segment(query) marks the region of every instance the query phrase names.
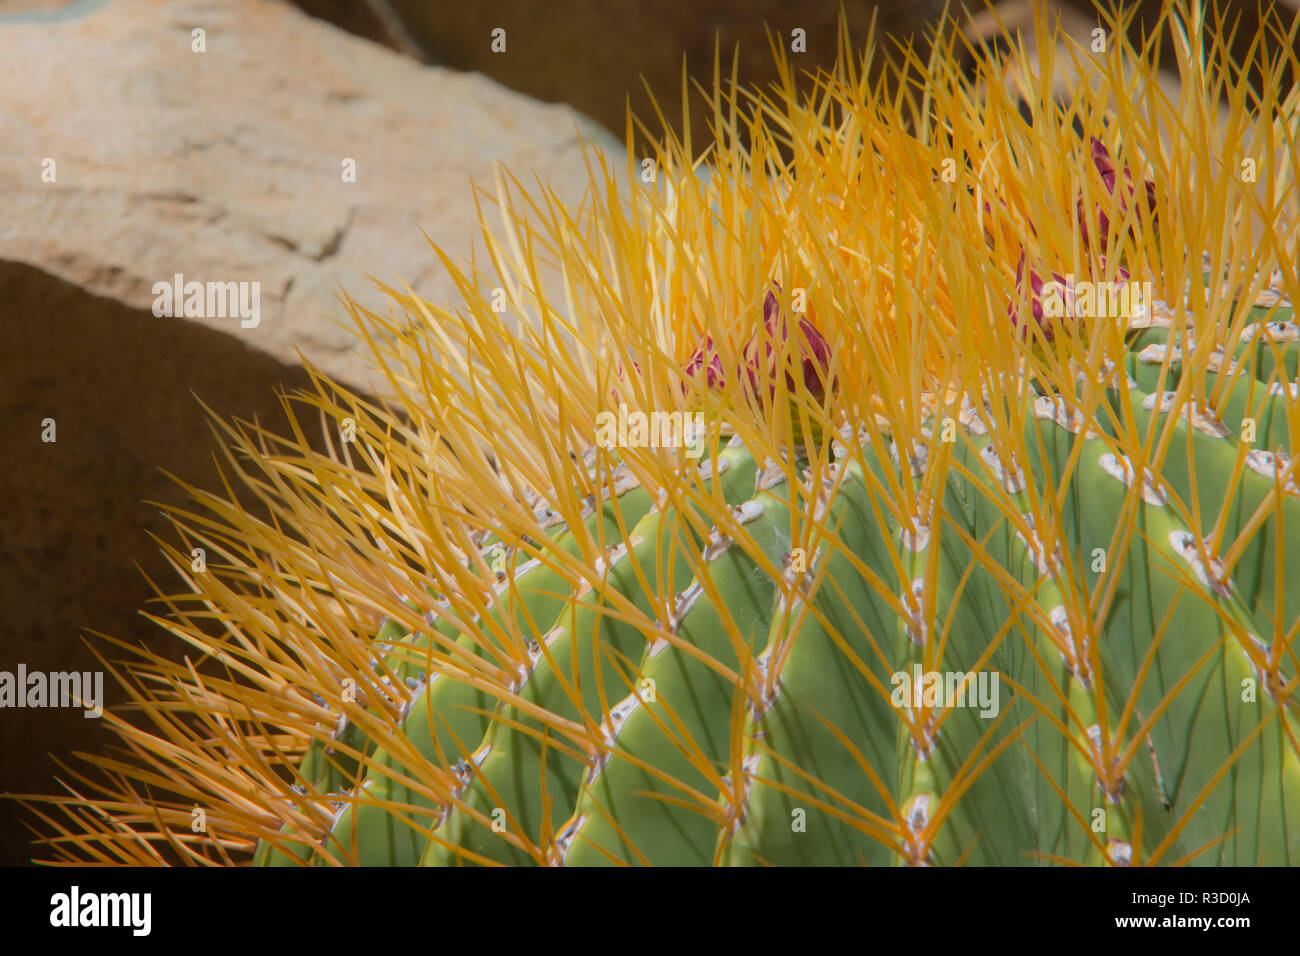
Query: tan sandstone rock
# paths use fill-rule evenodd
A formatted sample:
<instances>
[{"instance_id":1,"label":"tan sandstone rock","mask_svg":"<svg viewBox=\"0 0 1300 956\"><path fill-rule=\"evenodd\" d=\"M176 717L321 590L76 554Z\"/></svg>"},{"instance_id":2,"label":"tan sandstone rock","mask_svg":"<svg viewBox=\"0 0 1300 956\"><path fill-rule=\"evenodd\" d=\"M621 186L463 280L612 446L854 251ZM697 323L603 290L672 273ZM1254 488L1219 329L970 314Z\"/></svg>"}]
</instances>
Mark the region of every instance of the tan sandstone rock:
<instances>
[{"instance_id":1,"label":"tan sandstone rock","mask_svg":"<svg viewBox=\"0 0 1300 956\"><path fill-rule=\"evenodd\" d=\"M328 372L352 384L372 384L349 329L339 327L338 284L367 304L380 305L365 273L393 284L401 279L435 302L457 297L419 230L455 254L467 253L477 226L469 179L490 188L496 160L528 183L536 173L566 198L577 199L584 180L580 136L622 153L611 137L567 107L535 103L479 76L426 67L342 32L276 1L230 0L221 3L122 0L69 19L9 22L0 27L0 247L0 259L29 263L94 293L137 307L153 307L155 282L259 282L260 322L223 316L195 319L285 362L296 362L295 344ZM207 52L194 52L194 30L203 30ZM357 181L342 181L354 161Z\"/></svg>"}]
</instances>

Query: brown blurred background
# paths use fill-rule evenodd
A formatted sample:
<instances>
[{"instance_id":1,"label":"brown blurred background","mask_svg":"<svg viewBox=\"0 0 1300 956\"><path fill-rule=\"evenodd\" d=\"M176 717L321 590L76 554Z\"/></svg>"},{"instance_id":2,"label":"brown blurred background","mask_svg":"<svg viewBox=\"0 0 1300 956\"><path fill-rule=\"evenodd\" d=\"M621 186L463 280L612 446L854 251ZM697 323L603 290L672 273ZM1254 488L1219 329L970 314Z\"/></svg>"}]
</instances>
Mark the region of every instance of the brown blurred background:
<instances>
[{"instance_id":1,"label":"brown blurred background","mask_svg":"<svg viewBox=\"0 0 1300 956\"><path fill-rule=\"evenodd\" d=\"M944 12L944 0L920 0L874 3L855 0L563 0L543 3L536 0L483 0L464 4L435 0L295 0L304 11L431 62L486 74L504 85L544 101L569 103L622 138L628 102L638 117L653 117L646 84L673 123L679 120L682 60L685 53L692 77L707 83L712 75L715 40L720 44L725 75L733 48L739 43L741 76L761 85L775 78L767 35L769 28L785 39L796 26L806 30L807 52L795 58L798 67L811 70L831 64L841 8L853 39L864 41L874 14L887 52L911 38L924 50L924 32ZM1223 11L1237 26L1231 49L1241 58L1258 34L1261 12L1275 5L1272 0L1209 0L1205 6ZM1043 5L1082 26L1096 20L1096 5L1085 0L1043 0ZM949 0L951 17L975 17L985 37L992 37L995 29L984 0ZM1162 0L1139 0L1130 35L1136 41L1156 23L1162 9ZM1032 9L1029 0L1002 0L992 5L1010 27L1027 25ZM505 28L508 42L506 55L492 52L491 32ZM697 113L692 133L697 141L706 141L705 118ZM1276 5L1287 18L1300 7L1300 0L1278 0ZM1166 62L1173 67L1172 49L1165 43Z\"/></svg>"}]
</instances>

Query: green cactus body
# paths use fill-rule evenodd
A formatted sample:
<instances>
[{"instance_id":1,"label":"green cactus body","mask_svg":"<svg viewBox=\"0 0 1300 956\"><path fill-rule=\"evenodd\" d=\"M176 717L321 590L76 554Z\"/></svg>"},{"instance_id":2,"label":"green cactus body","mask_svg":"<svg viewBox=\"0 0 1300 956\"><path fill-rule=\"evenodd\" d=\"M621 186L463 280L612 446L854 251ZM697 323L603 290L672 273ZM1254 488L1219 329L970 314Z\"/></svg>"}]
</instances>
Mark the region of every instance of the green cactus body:
<instances>
[{"instance_id":1,"label":"green cactus body","mask_svg":"<svg viewBox=\"0 0 1300 956\"><path fill-rule=\"evenodd\" d=\"M500 180L501 232L482 222L488 257L467 271L438 252L465 300L445 308L385 287L403 319L348 306L392 393L382 403L327 383L298 399L321 418L329 450L246 426L225 425L232 470L270 515L200 491L169 554L186 587L161 621L197 652L183 663L138 649L123 678L143 717L108 718L138 762L91 758L113 781L100 792L47 799L76 821L48 841L62 861L343 865L763 865L1270 864L1300 863L1300 587L1300 476L1290 455L1300 441L1297 129L1300 99L1283 91L1275 62L1253 94L1224 47L1207 39L1199 4L1174 3L1164 17L1183 82L1177 95L1132 102L1135 76L1154 88L1156 44L1134 50L1116 19L1104 54L1076 50L1087 77L1066 109L1052 97L1056 36L1041 22L1035 63L1024 48L974 50L973 76L942 37L911 97L891 97L850 51L802 97L784 60L775 92L746 94L717 79L709 102L716 139L703 154L666 133L649 183L630 148L625 179L593 156L590 194L577 210ZM1258 185L1225 175L1245 141L1260 164ZM1017 102L999 83L1012 68L1044 77ZM208 573L187 571L195 543L209 550ZM1106 291L1106 311L1081 308L1093 286ZM347 419L356 439L336 449L332 434ZM193 808L207 808L208 832L190 829ZM1109 298L1129 281L1150 292ZM614 413L627 434L607 442Z\"/></svg>"},{"instance_id":2,"label":"green cactus body","mask_svg":"<svg viewBox=\"0 0 1300 956\"><path fill-rule=\"evenodd\" d=\"M1004 391L1005 420L980 412L962 416L952 442L937 440L934 418L904 456L847 434L802 480L774 462L756 463L740 438L721 438L686 476L704 496L721 495L729 517L723 525L615 472L624 536L605 510L606 572L600 587L578 596L541 562L521 556L499 610L531 644L531 667L516 692L548 718L499 701L489 707L451 674L437 675L409 707L400 733L451 782L441 804L391 780L402 759L383 751L369 753L360 787L408 809L363 803L339 813L327 843L369 864L531 863L602 864L1020 863L1035 857L1096 863L1163 851L1178 859L1206 846L1198 862L1290 864L1300 852L1300 764L1274 691L1260 685L1259 664L1279 601L1284 621L1300 617L1300 595L1280 584L1277 562L1300 562L1286 525L1300 529L1300 499L1293 482L1278 484L1284 399L1265 385L1274 366L1295 361L1290 308L1254 311L1271 334L1239 345L1222 418L1187 413L1165 330L1137 330L1123 368L1069 396ZM1171 429L1171 443L1191 449L1139 483L1119 456L1106 417L1127 414L1141 435ZM1282 504L1254 529L1229 579L1200 564L1196 533L1225 515L1231 540L1272 495ZM1124 567L1118 596L1101 622L1068 619L1063 591L1095 582L1094 555ZM952 674L960 706L897 704L895 674ZM1043 495L1059 495L1061 524L1047 535L1007 522L1008 507L1032 520ZM896 513L899 482L934 504L926 520L907 529ZM797 514L819 510L834 534L796 553ZM605 749L584 753L553 726L561 720L599 727ZM676 636L672 642L617 620L618 594ZM1009 464L993 452L999 427L1021 430L1027 460ZM1110 554L1117 516L1129 509L1140 530L1123 554ZM1104 738L1111 752L1138 750L1113 777L1097 773ZM980 708L974 680L997 672L1000 692ZM342 802L357 783L337 772L326 779ZM1242 419L1257 421L1255 443L1242 444ZM1205 796L1186 821L1172 810ZM743 673L760 688L745 696L736 689ZM447 729L435 748L429 726ZM779 658L780 681L764 685Z\"/></svg>"}]
</instances>

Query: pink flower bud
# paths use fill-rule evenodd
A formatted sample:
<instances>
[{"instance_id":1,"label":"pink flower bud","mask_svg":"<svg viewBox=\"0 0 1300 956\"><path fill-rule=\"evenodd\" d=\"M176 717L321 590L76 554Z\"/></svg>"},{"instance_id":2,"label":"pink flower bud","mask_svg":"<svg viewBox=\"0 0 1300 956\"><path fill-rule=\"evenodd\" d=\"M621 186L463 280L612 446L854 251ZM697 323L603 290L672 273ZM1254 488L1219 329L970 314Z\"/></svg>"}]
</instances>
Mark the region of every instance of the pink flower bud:
<instances>
[{"instance_id":1,"label":"pink flower bud","mask_svg":"<svg viewBox=\"0 0 1300 956\"><path fill-rule=\"evenodd\" d=\"M1100 176L1108 195L1114 196L1118 178L1115 165L1108 150L1095 135L1091 140L1091 156L1094 167ZM1127 167L1123 170L1124 184L1120 195L1119 214L1126 216L1136 193L1132 175ZM1082 194L1076 199L1076 213L1080 226L1082 239L1085 245L1089 244L1089 223L1091 218L1086 214ZM1154 182L1145 179L1143 183L1146 202L1154 224L1156 218L1157 200ZM1099 204L1096 210L1096 219L1099 235L1103 242L1109 234L1110 221L1104 207Z\"/></svg>"},{"instance_id":2,"label":"pink flower bud","mask_svg":"<svg viewBox=\"0 0 1300 956\"><path fill-rule=\"evenodd\" d=\"M1054 334L1051 317L1046 315L1043 303L1045 280L1035 271L1027 268L1027 254L1022 250L1018 264L1016 278L1016 297L1008 304L1007 315L1013 320L1016 331L1023 338L1029 338L1030 334L1029 324L1021 320L1020 307L1025 297L1026 272L1028 272L1029 302L1032 318L1048 342L1052 341ZM1073 284L1067 281L1065 277L1058 273L1052 273L1051 277L1060 289L1060 294L1064 303L1072 302L1074 295Z\"/></svg>"},{"instance_id":3,"label":"pink flower bud","mask_svg":"<svg viewBox=\"0 0 1300 956\"><path fill-rule=\"evenodd\" d=\"M685 372L687 376L692 377L699 375L701 371L707 371L707 385L710 389L723 387L725 379L721 358L717 353L711 336L706 336L706 343L696 350L685 366Z\"/></svg>"},{"instance_id":4,"label":"pink flower bud","mask_svg":"<svg viewBox=\"0 0 1300 956\"><path fill-rule=\"evenodd\" d=\"M759 347L759 336L755 336L741 349L735 370L736 376L753 396L759 396L766 390L769 399L775 395L777 368L781 347L787 342L790 333L777 296L780 287L775 284L766 294L763 305L764 330L762 356ZM827 383L831 358L830 346L825 338L808 319L801 316L798 320L799 340L794 356L806 389L819 401L824 398L828 384L833 388L834 382ZM726 371L711 336L706 336L706 342L692 354L684 369L686 375L693 378L705 372L707 387L724 388L727 378ZM787 388L792 391L797 387L793 377L788 371L786 375Z\"/></svg>"}]
</instances>

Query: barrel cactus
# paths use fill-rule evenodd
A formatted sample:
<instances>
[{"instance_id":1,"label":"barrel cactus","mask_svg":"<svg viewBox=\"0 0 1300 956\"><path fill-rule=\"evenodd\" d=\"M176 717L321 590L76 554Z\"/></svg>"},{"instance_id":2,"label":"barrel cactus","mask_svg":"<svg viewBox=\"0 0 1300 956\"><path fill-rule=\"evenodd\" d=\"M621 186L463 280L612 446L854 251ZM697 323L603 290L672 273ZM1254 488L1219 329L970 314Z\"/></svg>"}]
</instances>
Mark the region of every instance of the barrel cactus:
<instances>
[{"instance_id":1,"label":"barrel cactus","mask_svg":"<svg viewBox=\"0 0 1300 956\"><path fill-rule=\"evenodd\" d=\"M1297 94L1282 95L1281 67L1298 67L1286 43L1264 43L1254 92L1192 6L1174 5L1162 20L1182 82L1172 94L1156 84L1156 45L1135 49L1112 19L1090 38L1063 37L1040 15L1035 65L1020 44L997 53L946 31L897 93L846 43L834 72L760 92L718 78L707 100L716 139L701 150L668 134L658 152L616 163L594 154L589 194L578 209L499 180L500 228L483 223L487 260L464 269L442 255L464 298L445 308L393 287L388 317L348 305L390 386L392 401L372 401L326 381L293 404L318 418L329 447L314 451L304 424L286 439L246 424L224 424L232 482L176 515L180 541L165 546L184 585L157 620L195 651L180 664L140 647L114 668L140 713L110 715L127 756L95 758L38 808L58 860L290 864L1285 864L1300 861L1300 758L1296 639L1300 618L1300 479L1288 454L1297 441ZM1081 77L1069 103L1053 98L1059 41ZM1008 90L1007 67L1042 79Z\"/></svg>"}]
</instances>

